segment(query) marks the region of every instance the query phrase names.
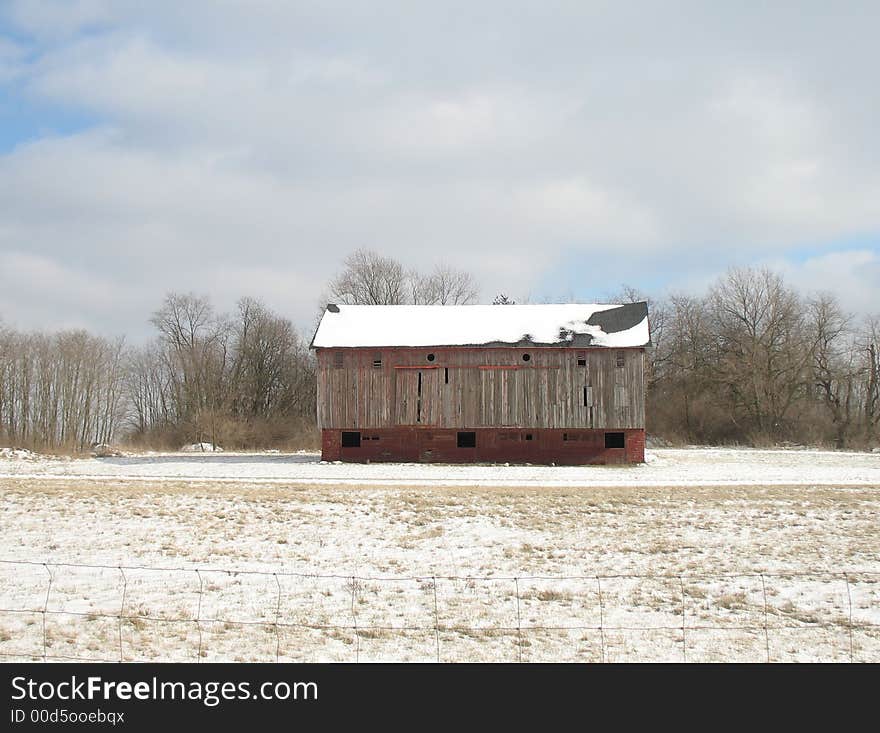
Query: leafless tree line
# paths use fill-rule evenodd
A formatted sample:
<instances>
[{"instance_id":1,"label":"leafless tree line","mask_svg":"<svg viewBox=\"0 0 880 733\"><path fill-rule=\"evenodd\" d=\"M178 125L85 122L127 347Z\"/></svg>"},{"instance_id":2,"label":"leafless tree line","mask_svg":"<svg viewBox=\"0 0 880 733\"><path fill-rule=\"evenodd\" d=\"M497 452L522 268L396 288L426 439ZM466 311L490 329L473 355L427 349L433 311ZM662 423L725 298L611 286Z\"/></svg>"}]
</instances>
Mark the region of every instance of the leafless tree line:
<instances>
[{"instance_id":1,"label":"leafless tree line","mask_svg":"<svg viewBox=\"0 0 880 733\"><path fill-rule=\"evenodd\" d=\"M340 304L359 305L458 305L475 303L479 290L475 280L469 273L441 263L427 274L405 268L400 262L371 250L359 249L344 259L342 272L331 280L327 289L327 301Z\"/></svg>"},{"instance_id":2,"label":"leafless tree line","mask_svg":"<svg viewBox=\"0 0 880 733\"><path fill-rule=\"evenodd\" d=\"M0 328L0 442L19 446L81 450L94 444L109 442L119 429L125 410L125 352L123 339L109 340L93 336L84 331L63 331L56 334L26 333Z\"/></svg>"},{"instance_id":3,"label":"leafless tree line","mask_svg":"<svg viewBox=\"0 0 880 733\"><path fill-rule=\"evenodd\" d=\"M39 449L82 451L100 443L125 442L160 448L176 448L195 441L240 448L314 444L315 369L307 345L289 321L271 312L259 301L248 297L240 300L234 316L219 315L206 297L171 293L151 318L158 337L143 347L127 347L122 339L110 340L79 331L64 331L56 334L26 333L0 328L0 444Z\"/></svg>"},{"instance_id":4,"label":"leafless tree line","mask_svg":"<svg viewBox=\"0 0 880 733\"><path fill-rule=\"evenodd\" d=\"M253 298L242 298L232 316L218 313L207 298L172 292L151 317L157 335L149 344L134 348L78 330L43 335L0 328L0 441L14 446L79 450L114 440L170 449L195 441L240 448L315 445L315 366L304 337L286 320ZM801 295L770 270L734 269L722 276L704 295L674 294L650 300L653 347L647 353L649 434L674 442L768 444L788 441L845 448L877 445L880 429L880 317L855 319L829 294ZM329 283L327 301L350 304L455 304L475 302L479 290L470 274L442 265L426 276L406 270L399 262L363 249L344 260L342 272ZM646 299L638 290L626 287L610 299L620 302ZM512 302L500 295L497 303Z\"/></svg>"},{"instance_id":5,"label":"leafless tree line","mask_svg":"<svg viewBox=\"0 0 880 733\"><path fill-rule=\"evenodd\" d=\"M822 293L805 296L786 285L782 277L768 269L731 269L702 296L675 294L651 303L653 349L649 352L648 431L672 440L699 443L738 443L761 444L791 442L833 445L840 448L870 446L876 442L880 417L880 361L878 357L880 317L858 319L845 312L834 295Z\"/></svg>"},{"instance_id":6,"label":"leafless tree line","mask_svg":"<svg viewBox=\"0 0 880 733\"><path fill-rule=\"evenodd\" d=\"M314 430L315 370L308 346L290 322L267 309L261 302L250 297L239 300L234 316L218 315L207 298L186 294L171 293L150 320L159 334L151 344L131 351L126 383L130 405L129 438L135 442L173 446L189 442L204 442L231 447L260 447L306 441Z\"/></svg>"}]
</instances>

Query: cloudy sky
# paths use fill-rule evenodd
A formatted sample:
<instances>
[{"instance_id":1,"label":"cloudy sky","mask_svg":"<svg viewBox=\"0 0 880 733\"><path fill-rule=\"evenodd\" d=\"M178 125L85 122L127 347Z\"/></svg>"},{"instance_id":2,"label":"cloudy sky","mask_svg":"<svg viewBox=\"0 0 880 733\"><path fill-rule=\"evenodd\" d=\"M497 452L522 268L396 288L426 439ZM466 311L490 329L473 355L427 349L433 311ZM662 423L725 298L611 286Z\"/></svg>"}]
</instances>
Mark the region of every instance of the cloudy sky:
<instances>
[{"instance_id":1,"label":"cloudy sky","mask_svg":"<svg viewBox=\"0 0 880 733\"><path fill-rule=\"evenodd\" d=\"M310 325L323 284L353 248L370 247L424 269L440 261L474 272L488 300L500 290L521 298L597 298L625 282L652 292L701 289L731 264L768 264L802 288L833 290L852 311L880 312L880 80L880 3L775 2L703 3L479 0L338 2L334 0L1 0L0 5L0 319L23 328L84 327L141 338L149 334L148 316L168 289L210 294L223 309L245 294L258 296L305 328Z\"/></svg>"}]
</instances>

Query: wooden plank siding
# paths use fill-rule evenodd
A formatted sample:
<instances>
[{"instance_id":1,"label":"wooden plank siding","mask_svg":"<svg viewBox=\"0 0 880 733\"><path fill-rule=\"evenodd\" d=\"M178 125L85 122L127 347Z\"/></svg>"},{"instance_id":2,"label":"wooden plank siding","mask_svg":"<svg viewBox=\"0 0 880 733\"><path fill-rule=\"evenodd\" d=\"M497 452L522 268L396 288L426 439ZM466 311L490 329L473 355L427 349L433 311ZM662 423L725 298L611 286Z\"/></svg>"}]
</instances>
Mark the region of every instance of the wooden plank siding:
<instances>
[{"instance_id":1,"label":"wooden plank siding","mask_svg":"<svg viewBox=\"0 0 880 733\"><path fill-rule=\"evenodd\" d=\"M321 429L357 429L401 426L451 428L457 427L596 428L621 429L644 428L644 350L640 348L619 349L608 348L578 349L543 347L532 348L472 347L468 348L318 349L318 422ZM586 365L578 366L576 353L586 351ZM336 367L339 352L342 356L342 367ZM622 366L618 366L618 354L622 354ZM523 354L529 354L530 361L523 361ZM381 366L374 366L375 359L381 359Z\"/></svg>"}]
</instances>

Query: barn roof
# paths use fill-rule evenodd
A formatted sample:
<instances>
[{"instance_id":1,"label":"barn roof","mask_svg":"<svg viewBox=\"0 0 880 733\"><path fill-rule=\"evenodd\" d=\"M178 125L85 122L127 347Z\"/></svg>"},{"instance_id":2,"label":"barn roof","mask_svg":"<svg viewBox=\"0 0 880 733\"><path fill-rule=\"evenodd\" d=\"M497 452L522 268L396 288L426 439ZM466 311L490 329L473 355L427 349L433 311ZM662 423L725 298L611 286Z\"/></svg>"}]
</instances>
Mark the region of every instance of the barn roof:
<instances>
[{"instance_id":1,"label":"barn roof","mask_svg":"<svg viewBox=\"0 0 880 733\"><path fill-rule=\"evenodd\" d=\"M322 317L312 342L312 348L370 347L521 346L641 347L650 345L647 303L640 302L622 305L606 304L412 306L329 305Z\"/></svg>"}]
</instances>

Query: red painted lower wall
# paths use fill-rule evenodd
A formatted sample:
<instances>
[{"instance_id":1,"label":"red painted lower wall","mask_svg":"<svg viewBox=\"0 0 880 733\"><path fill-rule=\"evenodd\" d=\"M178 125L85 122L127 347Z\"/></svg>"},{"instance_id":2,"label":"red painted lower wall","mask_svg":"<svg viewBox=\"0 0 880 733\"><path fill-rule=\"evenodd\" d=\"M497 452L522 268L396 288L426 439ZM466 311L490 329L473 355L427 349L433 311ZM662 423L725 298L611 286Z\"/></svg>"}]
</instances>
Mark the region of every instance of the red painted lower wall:
<instances>
[{"instance_id":1,"label":"red painted lower wall","mask_svg":"<svg viewBox=\"0 0 880 733\"><path fill-rule=\"evenodd\" d=\"M453 429L403 428L351 430L360 435L360 446L342 446L342 430L322 430L322 459L326 461L370 462L424 462L457 463L501 462L570 465L644 463L645 432L642 428L612 431L581 429L567 430L478 428L468 431ZM458 447L458 432L475 432L476 447ZM606 448L606 433L624 433L624 447Z\"/></svg>"}]
</instances>

